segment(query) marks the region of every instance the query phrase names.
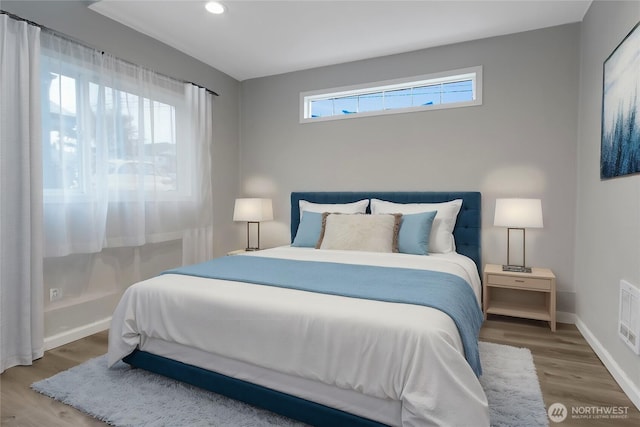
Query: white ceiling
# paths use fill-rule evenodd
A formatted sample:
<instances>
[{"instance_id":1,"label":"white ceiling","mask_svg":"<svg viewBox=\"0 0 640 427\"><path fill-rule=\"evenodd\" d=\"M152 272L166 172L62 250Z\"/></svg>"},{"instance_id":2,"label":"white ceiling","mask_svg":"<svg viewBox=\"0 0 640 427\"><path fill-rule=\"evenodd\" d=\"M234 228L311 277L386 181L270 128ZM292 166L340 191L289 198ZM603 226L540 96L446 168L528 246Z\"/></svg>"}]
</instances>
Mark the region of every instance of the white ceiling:
<instances>
[{"instance_id":1,"label":"white ceiling","mask_svg":"<svg viewBox=\"0 0 640 427\"><path fill-rule=\"evenodd\" d=\"M214 15L204 11L205 0L152 1L136 0L100 0L89 7L95 11L163 42L241 81L247 79L415 50L459 42L581 21L592 0L555 0L533 1L510 0L494 1L376 0L362 1L300 0L296 1L250 0L221 0L227 10L223 15Z\"/></svg>"}]
</instances>

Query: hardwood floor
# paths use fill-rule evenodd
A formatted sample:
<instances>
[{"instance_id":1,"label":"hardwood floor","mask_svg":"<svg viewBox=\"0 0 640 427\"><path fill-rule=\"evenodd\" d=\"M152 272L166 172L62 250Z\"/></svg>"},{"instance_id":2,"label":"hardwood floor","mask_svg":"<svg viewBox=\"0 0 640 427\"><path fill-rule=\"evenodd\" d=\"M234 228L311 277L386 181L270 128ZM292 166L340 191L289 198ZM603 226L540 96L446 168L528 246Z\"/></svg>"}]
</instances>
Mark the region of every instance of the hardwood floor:
<instances>
[{"instance_id":1,"label":"hardwood floor","mask_svg":"<svg viewBox=\"0 0 640 427\"><path fill-rule=\"evenodd\" d=\"M108 338L107 332L105 331L46 352L44 357L34 362L33 366L21 366L10 368L0 375L0 425L5 426L43 427L92 426L104 426L107 425L84 414L71 407L53 400L30 389L30 384L70 368L90 359L106 353Z\"/></svg>"},{"instance_id":2,"label":"hardwood floor","mask_svg":"<svg viewBox=\"0 0 640 427\"><path fill-rule=\"evenodd\" d=\"M599 426L640 426L640 412L627 397L574 325L557 323L557 332L551 332L546 322L531 321L507 318L492 315L485 323L480 334L480 340L491 342L529 348L532 352L546 408L555 403L562 403L568 409L569 415L562 423L550 422L550 426L556 425L565 427L572 426L594 427ZM572 418L572 408L585 412L594 407L627 407L627 419L598 419L595 415L590 418Z\"/></svg>"},{"instance_id":3,"label":"hardwood floor","mask_svg":"<svg viewBox=\"0 0 640 427\"><path fill-rule=\"evenodd\" d=\"M574 325L558 324L558 330L554 333L542 322L528 321L495 317L491 317L484 325L480 335L481 340L498 343L531 348L546 406L559 402L568 407L569 417L561 423L549 425L586 427L599 426L640 426L640 413L625 395L594 353ZM71 407L57 402L30 389L29 384L48 377L105 353L107 346L107 332L102 332L47 352L44 357L29 367L14 367L0 375L0 426L104 426L105 424L83 414ZM593 407L628 407L627 419L572 419L572 408Z\"/></svg>"}]
</instances>

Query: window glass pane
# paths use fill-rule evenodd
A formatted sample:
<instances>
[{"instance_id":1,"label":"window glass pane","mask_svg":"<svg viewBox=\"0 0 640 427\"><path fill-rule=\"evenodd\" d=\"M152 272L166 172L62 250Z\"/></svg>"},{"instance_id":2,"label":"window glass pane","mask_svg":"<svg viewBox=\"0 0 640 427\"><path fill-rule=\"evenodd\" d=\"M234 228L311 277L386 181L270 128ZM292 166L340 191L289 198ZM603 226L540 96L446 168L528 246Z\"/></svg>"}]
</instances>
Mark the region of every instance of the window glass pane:
<instances>
[{"instance_id":1,"label":"window glass pane","mask_svg":"<svg viewBox=\"0 0 640 427\"><path fill-rule=\"evenodd\" d=\"M443 92L442 97L443 103L465 102L473 100L472 82L469 80L465 81L446 83L443 84Z\"/></svg>"},{"instance_id":2,"label":"window glass pane","mask_svg":"<svg viewBox=\"0 0 640 427\"><path fill-rule=\"evenodd\" d=\"M115 135L111 141L114 145L113 158L122 160L129 159L137 159L141 156L138 140L138 130L140 126L139 111L139 97L133 95L125 92L114 90L115 108L113 112L113 123Z\"/></svg>"},{"instance_id":3,"label":"window glass pane","mask_svg":"<svg viewBox=\"0 0 640 427\"><path fill-rule=\"evenodd\" d=\"M359 112L378 111L384 109L383 94L382 92L378 92L374 93L368 94L358 96Z\"/></svg>"},{"instance_id":4,"label":"window glass pane","mask_svg":"<svg viewBox=\"0 0 640 427\"><path fill-rule=\"evenodd\" d=\"M348 96L350 97L334 98L334 115L354 114L358 112L358 96Z\"/></svg>"},{"instance_id":5,"label":"window glass pane","mask_svg":"<svg viewBox=\"0 0 640 427\"><path fill-rule=\"evenodd\" d=\"M432 85L414 88L413 93L413 106L423 106L436 105L440 103L440 84L436 85Z\"/></svg>"},{"instance_id":6,"label":"window glass pane","mask_svg":"<svg viewBox=\"0 0 640 427\"><path fill-rule=\"evenodd\" d=\"M150 121L150 131L145 133L144 148L145 160L152 163L155 167L152 172L158 179L162 181L165 188L170 188L176 191L177 167L177 160L175 118L175 107L156 101L145 100L145 117L149 117L144 121Z\"/></svg>"},{"instance_id":7,"label":"window glass pane","mask_svg":"<svg viewBox=\"0 0 640 427\"><path fill-rule=\"evenodd\" d=\"M384 103L385 109L392 109L412 107L412 103L411 88L397 90L384 92Z\"/></svg>"},{"instance_id":8,"label":"window glass pane","mask_svg":"<svg viewBox=\"0 0 640 427\"><path fill-rule=\"evenodd\" d=\"M110 160L124 160L135 156L135 142L133 137L137 132L137 125L133 116L126 114L132 110L129 103L136 101L127 98L127 94L109 87L101 86L94 83L89 83L90 101L90 111L94 115L96 124L95 134L87 134L87 139L91 138L93 145L98 144L102 149L107 148ZM102 146L103 142L107 147Z\"/></svg>"},{"instance_id":9,"label":"window glass pane","mask_svg":"<svg viewBox=\"0 0 640 427\"><path fill-rule=\"evenodd\" d=\"M333 115L333 100L327 99L322 100L311 101L311 117L324 117Z\"/></svg>"},{"instance_id":10,"label":"window glass pane","mask_svg":"<svg viewBox=\"0 0 640 427\"><path fill-rule=\"evenodd\" d=\"M152 101L145 98L143 101L143 120L142 120L144 128L143 135L144 140L144 144L152 144L155 140L155 131L154 127L155 121L153 115L153 110Z\"/></svg>"},{"instance_id":11,"label":"window glass pane","mask_svg":"<svg viewBox=\"0 0 640 427\"><path fill-rule=\"evenodd\" d=\"M78 118L76 112L77 93L76 86L76 79L62 74L50 73L49 94L42 107L43 115L42 119L43 125L43 177L45 189L67 189L74 190L80 187L80 177L82 173L82 148L78 143L77 137L78 133Z\"/></svg>"}]
</instances>

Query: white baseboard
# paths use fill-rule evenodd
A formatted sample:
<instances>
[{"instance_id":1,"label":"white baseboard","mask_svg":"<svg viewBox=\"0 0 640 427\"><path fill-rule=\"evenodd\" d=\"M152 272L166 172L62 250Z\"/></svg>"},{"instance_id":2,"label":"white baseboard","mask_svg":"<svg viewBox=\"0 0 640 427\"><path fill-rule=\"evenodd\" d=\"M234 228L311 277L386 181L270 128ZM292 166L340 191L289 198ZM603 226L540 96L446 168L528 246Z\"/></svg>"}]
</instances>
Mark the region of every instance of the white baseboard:
<instances>
[{"instance_id":1,"label":"white baseboard","mask_svg":"<svg viewBox=\"0 0 640 427\"><path fill-rule=\"evenodd\" d=\"M640 410L640 389L621 368L611 355L583 322L576 315L576 326L595 352L616 381L635 406Z\"/></svg>"},{"instance_id":2,"label":"white baseboard","mask_svg":"<svg viewBox=\"0 0 640 427\"><path fill-rule=\"evenodd\" d=\"M44 347L45 351L58 347L108 329L111 321L111 317L106 318L84 326L78 327L44 339Z\"/></svg>"}]
</instances>

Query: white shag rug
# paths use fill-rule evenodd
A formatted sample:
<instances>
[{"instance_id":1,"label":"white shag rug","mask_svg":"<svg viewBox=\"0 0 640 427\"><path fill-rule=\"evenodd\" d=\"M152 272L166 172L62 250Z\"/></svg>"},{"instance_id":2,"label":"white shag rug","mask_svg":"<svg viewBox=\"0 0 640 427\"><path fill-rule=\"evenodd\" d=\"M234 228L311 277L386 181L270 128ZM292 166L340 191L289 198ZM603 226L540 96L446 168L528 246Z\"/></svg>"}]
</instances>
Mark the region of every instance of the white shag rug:
<instances>
[{"instance_id":1,"label":"white shag rug","mask_svg":"<svg viewBox=\"0 0 640 427\"><path fill-rule=\"evenodd\" d=\"M31 384L34 390L71 406L93 417L115 426L156 427L164 426L267 427L272 426L287 427L299 427L303 424L258 408L161 376L139 369L133 369L120 361L113 370L106 367L106 356L101 356L44 380ZM525 426L529 427L548 426L547 416L531 354L528 349L490 343L480 342L480 351L483 373L480 380L489 401L491 423L493 427Z\"/></svg>"},{"instance_id":2,"label":"white shag rug","mask_svg":"<svg viewBox=\"0 0 640 427\"><path fill-rule=\"evenodd\" d=\"M525 426L530 427L549 426L548 419L533 359L529 349L484 342L480 342L479 346L483 375L479 378L488 400L492 427L510 427Z\"/></svg>"}]
</instances>

